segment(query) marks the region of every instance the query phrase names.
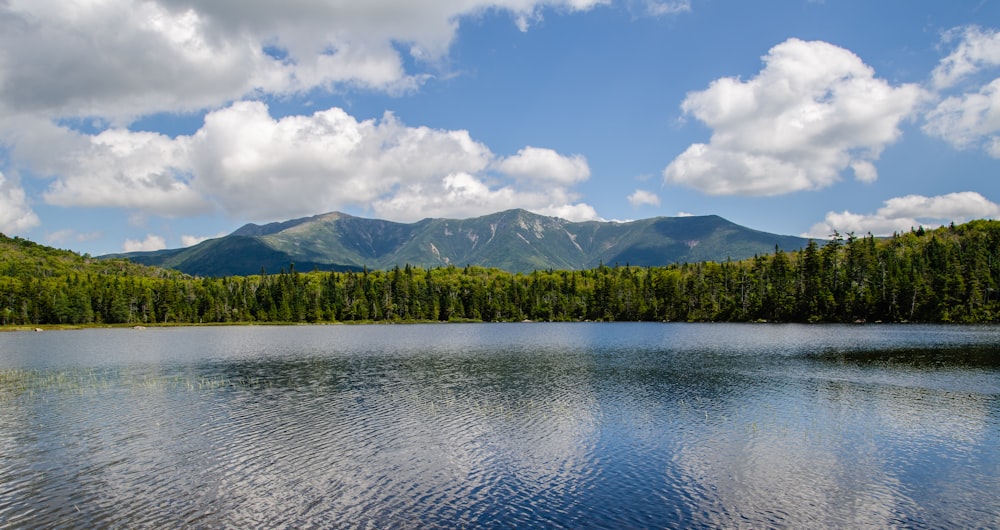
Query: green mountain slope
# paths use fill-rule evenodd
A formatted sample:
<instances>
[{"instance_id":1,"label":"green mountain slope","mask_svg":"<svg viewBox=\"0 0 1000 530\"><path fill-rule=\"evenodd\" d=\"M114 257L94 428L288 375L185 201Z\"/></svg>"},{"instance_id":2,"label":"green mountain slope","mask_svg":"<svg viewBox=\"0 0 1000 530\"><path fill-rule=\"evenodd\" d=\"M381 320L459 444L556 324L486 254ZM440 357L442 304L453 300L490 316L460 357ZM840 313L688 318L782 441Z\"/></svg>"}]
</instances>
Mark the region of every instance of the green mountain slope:
<instances>
[{"instance_id":1,"label":"green mountain slope","mask_svg":"<svg viewBox=\"0 0 1000 530\"><path fill-rule=\"evenodd\" d=\"M23 278L42 279L75 275L100 275L162 278L167 277L181 277L176 271L171 271L145 266L122 259L95 258L69 251L43 245L18 237L9 237L0 233L0 278Z\"/></svg>"},{"instance_id":2,"label":"green mountain slope","mask_svg":"<svg viewBox=\"0 0 1000 530\"><path fill-rule=\"evenodd\" d=\"M653 266L683 262L736 260L773 252L776 247L790 251L804 247L808 240L756 231L730 222L718 216L662 217L624 223L606 222L573 222L520 210L511 210L469 219L427 219L414 223L399 223L332 213L266 225L248 224L229 235L183 249L117 254L139 263L177 269L190 274L210 276L257 274L262 268L271 273L294 266L299 270L333 270L386 269L407 264L423 267L479 265L517 272L548 269L575 270L594 268L602 263Z\"/></svg>"}]
</instances>

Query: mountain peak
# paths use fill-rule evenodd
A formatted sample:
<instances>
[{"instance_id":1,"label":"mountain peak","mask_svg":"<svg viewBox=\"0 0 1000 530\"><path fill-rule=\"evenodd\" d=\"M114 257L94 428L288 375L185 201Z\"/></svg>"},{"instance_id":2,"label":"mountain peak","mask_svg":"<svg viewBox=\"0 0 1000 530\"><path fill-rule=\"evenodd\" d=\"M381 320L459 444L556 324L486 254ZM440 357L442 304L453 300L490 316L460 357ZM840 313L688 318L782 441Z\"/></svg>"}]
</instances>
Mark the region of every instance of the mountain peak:
<instances>
[{"instance_id":1,"label":"mountain peak","mask_svg":"<svg viewBox=\"0 0 1000 530\"><path fill-rule=\"evenodd\" d=\"M574 222L521 209L512 209L469 219L425 219L411 224L356 217L338 211L263 225L249 223L227 236L182 249L152 253L130 253L125 256L141 263L170 267L195 275L257 274L260 270L278 271L294 263L297 270L387 269L406 264L423 267L476 265L520 272L544 269L576 270L597 267L600 263L660 266L678 262L723 261L773 252L776 246L788 250L804 248L807 239L766 233L746 228L714 215L686 217L659 217L626 222L591 221Z\"/></svg>"},{"instance_id":2,"label":"mountain peak","mask_svg":"<svg viewBox=\"0 0 1000 530\"><path fill-rule=\"evenodd\" d=\"M231 233L230 236L248 236L250 237L271 235L307 223L321 221L332 222L344 217L352 217L347 214L339 212L328 212L328 213L277 222L273 222L262 225L251 223L246 224Z\"/></svg>"}]
</instances>

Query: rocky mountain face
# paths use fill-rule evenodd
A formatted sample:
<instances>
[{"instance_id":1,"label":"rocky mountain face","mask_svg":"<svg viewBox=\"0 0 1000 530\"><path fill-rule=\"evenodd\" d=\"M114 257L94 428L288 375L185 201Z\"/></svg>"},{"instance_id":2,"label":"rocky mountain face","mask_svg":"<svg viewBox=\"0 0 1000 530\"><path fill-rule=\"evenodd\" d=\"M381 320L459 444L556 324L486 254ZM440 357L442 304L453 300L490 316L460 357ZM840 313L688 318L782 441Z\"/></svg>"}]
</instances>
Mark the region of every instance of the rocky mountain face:
<instances>
[{"instance_id":1,"label":"rocky mountain face","mask_svg":"<svg viewBox=\"0 0 1000 530\"><path fill-rule=\"evenodd\" d=\"M788 251L805 247L807 239L761 232L737 225L717 216L661 217L628 222L575 222L534 214L524 210L510 210L470 219L425 219L411 224L356 217L337 212L264 225L248 224L226 236L181 249L115 254L139 263L176 269L189 274L204 276L245 275L289 269L293 263L296 271L382 269L408 265L424 267L479 265L518 272L546 269L578 270L607 265L663 266L671 263L736 260L774 252L776 247Z\"/></svg>"}]
</instances>

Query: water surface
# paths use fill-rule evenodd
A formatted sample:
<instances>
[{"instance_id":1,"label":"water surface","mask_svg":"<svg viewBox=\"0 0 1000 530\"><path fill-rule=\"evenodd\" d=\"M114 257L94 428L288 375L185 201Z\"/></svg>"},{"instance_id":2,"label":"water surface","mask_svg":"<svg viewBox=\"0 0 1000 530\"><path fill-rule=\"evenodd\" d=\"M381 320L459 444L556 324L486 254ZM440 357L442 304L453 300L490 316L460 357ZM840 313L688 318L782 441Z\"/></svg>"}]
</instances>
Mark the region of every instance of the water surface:
<instances>
[{"instance_id":1,"label":"water surface","mask_svg":"<svg viewBox=\"0 0 1000 530\"><path fill-rule=\"evenodd\" d=\"M1000 328L988 326L839 326L698 324L574 323L109 329L0 335L0 526L501 528L830 527L985 528L1000 524Z\"/></svg>"}]
</instances>

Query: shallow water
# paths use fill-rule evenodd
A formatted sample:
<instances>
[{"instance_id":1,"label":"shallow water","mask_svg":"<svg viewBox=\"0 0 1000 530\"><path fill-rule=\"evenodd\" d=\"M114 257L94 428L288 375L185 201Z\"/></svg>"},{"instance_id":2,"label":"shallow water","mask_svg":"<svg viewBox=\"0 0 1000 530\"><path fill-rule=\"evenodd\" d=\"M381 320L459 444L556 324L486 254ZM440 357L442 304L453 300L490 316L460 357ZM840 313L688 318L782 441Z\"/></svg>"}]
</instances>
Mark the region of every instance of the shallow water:
<instances>
[{"instance_id":1,"label":"shallow water","mask_svg":"<svg viewBox=\"0 0 1000 530\"><path fill-rule=\"evenodd\" d=\"M963 528L1000 526L1000 328L987 326L842 326L596 323L550 324L497 324L109 329L0 335L0 526L237 527L532 527L575 528L854 527Z\"/></svg>"}]
</instances>

